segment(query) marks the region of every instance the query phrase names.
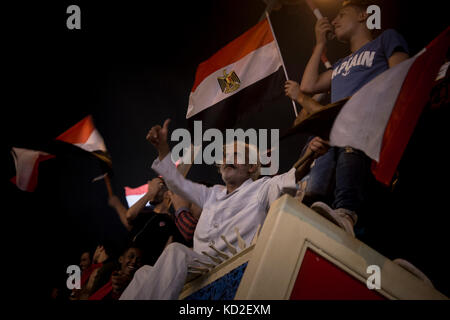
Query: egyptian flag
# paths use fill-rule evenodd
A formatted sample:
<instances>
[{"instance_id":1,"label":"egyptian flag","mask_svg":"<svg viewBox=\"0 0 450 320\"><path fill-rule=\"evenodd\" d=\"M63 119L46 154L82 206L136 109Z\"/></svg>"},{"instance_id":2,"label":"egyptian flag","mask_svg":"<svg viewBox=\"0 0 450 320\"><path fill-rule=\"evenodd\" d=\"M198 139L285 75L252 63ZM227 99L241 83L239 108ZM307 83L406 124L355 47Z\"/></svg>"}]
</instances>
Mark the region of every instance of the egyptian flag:
<instances>
[{"instance_id":1,"label":"egyptian flag","mask_svg":"<svg viewBox=\"0 0 450 320\"><path fill-rule=\"evenodd\" d=\"M126 200L129 208L132 206L141 198L148 192L148 183L145 184L135 188L130 187L126 186L124 187ZM187 175L183 172L188 170L188 166L184 165L181 161L182 160L178 160L175 164L179 172L185 175ZM148 203L145 205L151 207L151 203ZM163 176L159 176L159 177L163 179Z\"/></svg>"},{"instance_id":2,"label":"egyptian flag","mask_svg":"<svg viewBox=\"0 0 450 320\"><path fill-rule=\"evenodd\" d=\"M191 121L198 120L203 120L203 127L224 129L233 127L237 121L243 114L257 110L265 103L284 95L283 84L286 79L282 67L282 62L276 41L272 32L268 19L266 18L236 39L224 47L207 60L198 65L194 83L189 98L189 103L186 118Z\"/></svg>"},{"instance_id":3,"label":"egyptian flag","mask_svg":"<svg viewBox=\"0 0 450 320\"><path fill-rule=\"evenodd\" d=\"M93 121L92 116L88 115L69 129L57 137L56 140L57 140L72 144L90 153L101 160L108 165L110 169L112 166L111 160L106 148L103 138L95 127Z\"/></svg>"},{"instance_id":4,"label":"egyptian flag","mask_svg":"<svg viewBox=\"0 0 450 320\"><path fill-rule=\"evenodd\" d=\"M144 185L134 188L128 187L124 187L126 200L129 208L133 206L136 202L146 194L148 190L148 184L144 184Z\"/></svg>"},{"instance_id":5,"label":"egyptian flag","mask_svg":"<svg viewBox=\"0 0 450 320\"><path fill-rule=\"evenodd\" d=\"M450 42L450 27L443 32L425 48L415 56L387 70L362 87L345 105L336 119L330 134L330 141L333 146L350 146L363 151L373 160L372 171L378 181L386 185L390 185L394 174L423 109L429 100L431 90L434 85L440 68L444 61Z\"/></svg>"},{"instance_id":6,"label":"egyptian flag","mask_svg":"<svg viewBox=\"0 0 450 320\"><path fill-rule=\"evenodd\" d=\"M38 169L40 162L50 159L56 156L40 151L13 147L11 152L13 156L16 170L16 175L11 180L20 190L24 191L33 192L36 188L38 180Z\"/></svg>"},{"instance_id":7,"label":"egyptian flag","mask_svg":"<svg viewBox=\"0 0 450 320\"><path fill-rule=\"evenodd\" d=\"M103 139L95 127L91 115L89 115L60 135L55 139L68 143L73 144L89 152L98 151L98 150L106 152L106 148Z\"/></svg>"}]
</instances>

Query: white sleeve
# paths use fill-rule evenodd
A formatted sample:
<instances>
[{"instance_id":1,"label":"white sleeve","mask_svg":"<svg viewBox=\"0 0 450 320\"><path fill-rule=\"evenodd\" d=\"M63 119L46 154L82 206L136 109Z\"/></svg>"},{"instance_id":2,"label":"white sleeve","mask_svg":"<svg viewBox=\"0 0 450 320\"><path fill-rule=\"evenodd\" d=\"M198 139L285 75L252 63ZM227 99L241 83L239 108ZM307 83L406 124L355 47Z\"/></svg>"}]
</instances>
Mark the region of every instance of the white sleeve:
<instances>
[{"instance_id":1,"label":"white sleeve","mask_svg":"<svg viewBox=\"0 0 450 320\"><path fill-rule=\"evenodd\" d=\"M296 186L296 179L295 175L296 169L292 168L287 172L283 174L275 176L269 179L265 182L259 194L259 200L264 203L269 207L274 201L280 197L282 189L286 187L295 188Z\"/></svg>"},{"instance_id":2,"label":"white sleeve","mask_svg":"<svg viewBox=\"0 0 450 320\"><path fill-rule=\"evenodd\" d=\"M162 176L166 184L171 191L179 195L189 201L194 203L199 206L202 207L211 193L211 189L201 184L195 183L187 179L177 170L175 164L172 162L170 152L164 159L160 161L157 157L152 164L152 169Z\"/></svg>"}]
</instances>

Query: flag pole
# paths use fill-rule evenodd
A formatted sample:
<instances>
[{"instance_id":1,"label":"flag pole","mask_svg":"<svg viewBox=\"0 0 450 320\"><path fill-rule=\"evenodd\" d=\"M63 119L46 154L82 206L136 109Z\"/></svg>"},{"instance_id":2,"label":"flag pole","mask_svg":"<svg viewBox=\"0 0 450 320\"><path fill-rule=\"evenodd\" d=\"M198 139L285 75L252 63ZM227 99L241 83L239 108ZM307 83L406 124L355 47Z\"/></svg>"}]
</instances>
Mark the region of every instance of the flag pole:
<instances>
[{"instance_id":1,"label":"flag pole","mask_svg":"<svg viewBox=\"0 0 450 320\"><path fill-rule=\"evenodd\" d=\"M275 42L282 65L286 79L286 80L290 80L289 79L286 69L281 53L276 37L272 26L268 12L267 13L267 9L265 12L272 34L274 38ZM291 99L294 110L295 116L296 118L298 115L298 113L294 100Z\"/></svg>"}]
</instances>

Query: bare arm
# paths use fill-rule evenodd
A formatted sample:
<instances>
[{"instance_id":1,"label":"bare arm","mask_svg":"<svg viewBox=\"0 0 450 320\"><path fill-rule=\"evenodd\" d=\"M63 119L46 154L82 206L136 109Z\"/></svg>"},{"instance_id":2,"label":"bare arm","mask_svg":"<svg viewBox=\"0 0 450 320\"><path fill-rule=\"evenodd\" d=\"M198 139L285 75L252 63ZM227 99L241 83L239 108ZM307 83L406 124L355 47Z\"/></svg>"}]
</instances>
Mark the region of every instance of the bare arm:
<instances>
[{"instance_id":1,"label":"bare arm","mask_svg":"<svg viewBox=\"0 0 450 320\"><path fill-rule=\"evenodd\" d=\"M323 92L327 92L331 88L331 84L332 70L328 70L320 74L319 73L320 53L317 57L313 52L313 55L310 59L305 69L300 86L301 91L310 94L314 94Z\"/></svg>"},{"instance_id":2,"label":"bare arm","mask_svg":"<svg viewBox=\"0 0 450 320\"><path fill-rule=\"evenodd\" d=\"M332 32L332 26L326 17L318 20L315 26L316 42L312 55L308 62L304 72L300 86L300 90L306 93L311 94L328 91L331 87L331 79L332 71L329 70L319 75L319 66L321 62L321 56L325 49L326 45L326 36L327 32Z\"/></svg>"},{"instance_id":3,"label":"bare arm","mask_svg":"<svg viewBox=\"0 0 450 320\"><path fill-rule=\"evenodd\" d=\"M126 215L126 219L128 223L132 222L138 215L146 205L149 201L152 201L161 188L161 181L158 179L154 179L148 182L148 189L147 193L143 196L132 206L127 210Z\"/></svg>"},{"instance_id":4,"label":"bare arm","mask_svg":"<svg viewBox=\"0 0 450 320\"><path fill-rule=\"evenodd\" d=\"M127 217L127 208L125 207L117 196L114 195L108 199L108 203L111 207L115 209L119 216L120 221L121 221L125 228L129 231L131 230L131 227L128 222Z\"/></svg>"},{"instance_id":5,"label":"bare arm","mask_svg":"<svg viewBox=\"0 0 450 320\"><path fill-rule=\"evenodd\" d=\"M297 82L288 79L285 83L285 94L300 104L301 104L308 114L314 113L321 110L324 106L319 103L318 102L302 92L300 86Z\"/></svg>"},{"instance_id":6,"label":"bare arm","mask_svg":"<svg viewBox=\"0 0 450 320\"><path fill-rule=\"evenodd\" d=\"M176 168L171 159L169 146L167 142L168 132L168 127L171 120L167 119L162 127L158 125L151 128L147 135L147 139L155 148L158 152L158 159L155 160L152 167L156 172L164 177L166 184L170 190L184 198L190 202L193 202L202 208L210 192L209 188L201 184L195 183L185 178Z\"/></svg>"},{"instance_id":7,"label":"bare arm","mask_svg":"<svg viewBox=\"0 0 450 320\"><path fill-rule=\"evenodd\" d=\"M407 53L403 52L394 52L388 60L389 67L391 68L396 65L408 59L409 57L409 55Z\"/></svg>"},{"instance_id":8,"label":"bare arm","mask_svg":"<svg viewBox=\"0 0 450 320\"><path fill-rule=\"evenodd\" d=\"M316 158L324 154L328 151L329 147L329 143L317 136L310 141L306 150L302 156L297 162L294 166L296 169L295 176L296 174L296 181L300 181L309 171L312 163Z\"/></svg>"}]
</instances>

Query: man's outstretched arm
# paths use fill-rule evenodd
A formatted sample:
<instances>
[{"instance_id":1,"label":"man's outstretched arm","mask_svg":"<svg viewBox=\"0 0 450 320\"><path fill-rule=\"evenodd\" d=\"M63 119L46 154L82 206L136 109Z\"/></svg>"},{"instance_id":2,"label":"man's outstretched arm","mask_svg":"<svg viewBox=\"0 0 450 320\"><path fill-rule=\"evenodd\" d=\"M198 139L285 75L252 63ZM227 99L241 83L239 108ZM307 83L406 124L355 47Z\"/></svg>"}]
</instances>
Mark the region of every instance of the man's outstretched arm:
<instances>
[{"instance_id":1,"label":"man's outstretched arm","mask_svg":"<svg viewBox=\"0 0 450 320\"><path fill-rule=\"evenodd\" d=\"M167 119L164 123L163 126L157 125L151 128L146 137L149 142L154 146L158 153L158 158L153 163L152 167L158 174L162 175L167 185L170 190L186 199L190 202L194 203L202 208L211 191L209 188L201 184L195 183L187 179L177 170L175 165L172 161L170 154L170 148L167 141L168 135L168 127L171 119Z\"/></svg>"}]
</instances>

